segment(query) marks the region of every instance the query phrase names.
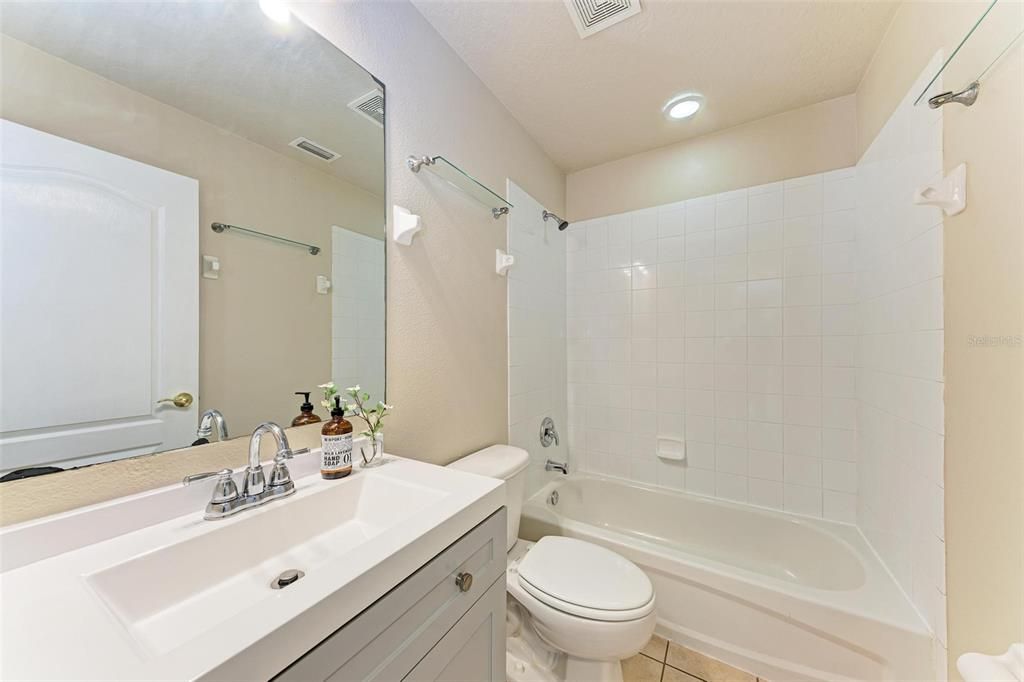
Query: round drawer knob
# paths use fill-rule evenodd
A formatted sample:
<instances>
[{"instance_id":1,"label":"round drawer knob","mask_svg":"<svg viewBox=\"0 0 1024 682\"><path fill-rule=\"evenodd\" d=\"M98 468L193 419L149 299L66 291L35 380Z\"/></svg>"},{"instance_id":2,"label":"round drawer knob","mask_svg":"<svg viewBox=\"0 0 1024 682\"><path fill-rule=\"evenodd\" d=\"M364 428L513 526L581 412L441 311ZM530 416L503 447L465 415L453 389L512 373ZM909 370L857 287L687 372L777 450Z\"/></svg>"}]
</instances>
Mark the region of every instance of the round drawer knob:
<instances>
[{"instance_id":1,"label":"round drawer knob","mask_svg":"<svg viewBox=\"0 0 1024 682\"><path fill-rule=\"evenodd\" d=\"M457 574L456 583L461 592L466 592L471 589L473 581L473 575L467 572Z\"/></svg>"}]
</instances>

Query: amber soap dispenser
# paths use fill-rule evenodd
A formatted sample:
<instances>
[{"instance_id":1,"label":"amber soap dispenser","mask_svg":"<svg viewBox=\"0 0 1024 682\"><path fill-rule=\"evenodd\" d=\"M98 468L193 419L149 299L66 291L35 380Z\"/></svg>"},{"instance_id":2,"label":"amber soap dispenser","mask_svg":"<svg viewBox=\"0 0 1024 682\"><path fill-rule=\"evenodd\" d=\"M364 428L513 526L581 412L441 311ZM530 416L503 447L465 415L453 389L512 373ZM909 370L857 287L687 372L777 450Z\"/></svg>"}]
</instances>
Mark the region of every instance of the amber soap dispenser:
<instances>
[{"instance_id":1,"label":"amber soap dispenser","mask_svg":"<svg viewBox=\"0 0 1024 682\"><path fill-rule=\"evenodd\" d=\"M291 427L301 426L313 423L318 423L322 421L320 417L313 413L314 405L309 401L310 392L296 392L295 395L300 395L304 397L304 401L300 407L300 414L293 419L291 423Z\"/></svg>"},{"instance_id":2,"label":"amber soap dispenser","mask_svg":"<svg viewBox=\"0 0 1024 682\"><path fill-rule=\"evenodd\" d=\"M322 437L321 474L324 479L335 479L347 476L352 472L353 427L350 422L344 419L344 410L340 405L341 396L335 396L335 407L331 412L331 420L325 423L321 431Z\"/></svg>"}]
</instances>

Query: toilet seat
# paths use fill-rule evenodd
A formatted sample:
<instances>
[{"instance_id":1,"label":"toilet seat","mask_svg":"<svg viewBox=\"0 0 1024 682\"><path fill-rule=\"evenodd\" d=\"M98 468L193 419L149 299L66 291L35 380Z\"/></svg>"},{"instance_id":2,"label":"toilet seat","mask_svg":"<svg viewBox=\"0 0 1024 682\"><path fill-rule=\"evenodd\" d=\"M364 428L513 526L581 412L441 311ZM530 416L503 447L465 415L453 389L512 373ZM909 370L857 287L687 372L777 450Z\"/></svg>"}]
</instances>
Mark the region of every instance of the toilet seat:
<instances>
[{"instance_id":1,"label":"toilet seat","mask_svg":"<svg viewBox=\"0 0 1024 682\"><path fill-rule=\"evenodd\" d=\"M516 567L520 587L540 602L558 611L590 620L609 622L620 622L642 619L654 610L654 591L649 579L639 568L623 557L602 547L584 541L558 536L547 536L538 541L526 554Z\"/></svg>"}]
</instances>

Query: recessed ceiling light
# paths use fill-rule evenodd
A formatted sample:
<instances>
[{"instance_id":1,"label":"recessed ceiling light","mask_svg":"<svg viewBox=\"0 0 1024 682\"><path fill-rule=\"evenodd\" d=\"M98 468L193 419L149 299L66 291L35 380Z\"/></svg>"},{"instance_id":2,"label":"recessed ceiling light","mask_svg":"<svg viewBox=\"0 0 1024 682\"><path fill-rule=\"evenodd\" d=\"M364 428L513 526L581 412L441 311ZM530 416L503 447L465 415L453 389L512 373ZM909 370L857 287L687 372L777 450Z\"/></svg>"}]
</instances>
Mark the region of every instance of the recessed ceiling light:
<instances>
[{"instance_id":1,"label":"recessed ceiling light","mask_svg":"<svg viewBox=\"0 0 1024 682\"><path fill-rule=\"evenodd\" d=\"M696 93L689 93L674 97L664 106L663 111L666 117L673 120L685 119L693 116L702 107L704 97Z\"/></svg>"},{"instance_id":2,"label":"recessed ceiling light","mask_svg":"<svg viewBox=\"0 0 1024 682\"><path fill-rule=\"evenodd\" d=\"M259 7L266 16L275 22L281 24L285 24L289 23L291 14L290 10L283 0L259 0Z\"/></svg>"}]
</instances>

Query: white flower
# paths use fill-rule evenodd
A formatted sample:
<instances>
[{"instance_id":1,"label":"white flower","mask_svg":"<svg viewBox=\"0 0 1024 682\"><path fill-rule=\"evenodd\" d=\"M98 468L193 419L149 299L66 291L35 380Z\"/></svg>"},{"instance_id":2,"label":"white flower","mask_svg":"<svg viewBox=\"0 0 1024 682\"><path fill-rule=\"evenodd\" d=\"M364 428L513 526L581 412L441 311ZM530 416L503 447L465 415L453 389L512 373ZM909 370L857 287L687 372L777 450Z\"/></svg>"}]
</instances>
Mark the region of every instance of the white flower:
<instances>
[{"instance_id":1,"label":"white flower","mask_svg":"<svg viewBox=\"0 0 1024 682\"><path fill-rule=\"evenodd\" d=\"M352 393L352 392L357 393L362 389L359 385L355 385L357 386L347 388L346 391Z\"/></svg>"},{"instance_id":2,"label":"white flower","mask_svg":"<svg viewBox=\"0 0 1024 682\"><path fill-rule=\"evenodd\" d=\"M392 405L385 404L383 401L379 401L377 405L379 409L388 410L393 409Z\"/></svg>"},{"instance_id":3,"label":"white flower","mask_svg":"<svg viewBox=\"0 0 1024 682\"><path fill-rule=\"evenodd\" d=\"M326 400L322 400L321 402L321 406L325 408L330 408L331 406L330 401Z\"/></svg>"},{"instance_id":4,"label":"white flower","mask_svg":"<svg viewBox=\"0 0 1024 682\"><path fill-rule=\"evenodd\" d=\"M334 381L319 385L318 388L323 389L334 389L335 387Z\"/></svg>"}]
</instances>

